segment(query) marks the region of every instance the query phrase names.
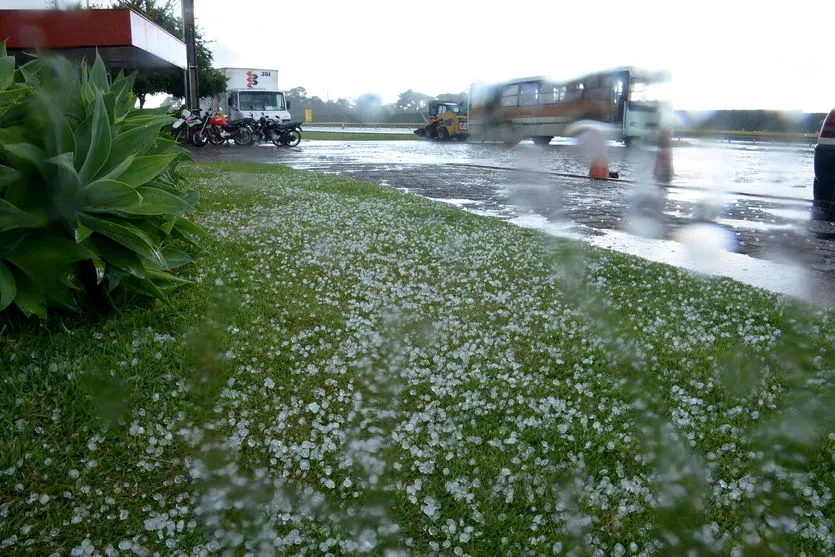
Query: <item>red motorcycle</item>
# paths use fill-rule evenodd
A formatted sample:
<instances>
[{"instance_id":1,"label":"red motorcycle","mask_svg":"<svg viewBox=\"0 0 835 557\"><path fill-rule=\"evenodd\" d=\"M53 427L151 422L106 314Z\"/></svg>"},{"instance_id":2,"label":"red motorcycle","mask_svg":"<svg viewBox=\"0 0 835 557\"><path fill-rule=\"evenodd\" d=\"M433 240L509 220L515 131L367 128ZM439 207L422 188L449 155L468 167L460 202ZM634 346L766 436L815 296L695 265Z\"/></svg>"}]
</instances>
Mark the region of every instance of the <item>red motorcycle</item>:
<instances>
[{"instance_id":1,"label":"red motorcycle","mask_svg":"<svg viewBox=\"0 0 835 557\"><path fill-rule=\"evenodd\" d=\"M194 134L193 143L199 147L205 146L208 142L214 145L220 145L225 143L231 139L238 145L248 145L252 140L252 132L250 128L249 119L242 119L231 121L222 113L218 113L205 119L201 128Z\"/></svg>"}]
</instances>

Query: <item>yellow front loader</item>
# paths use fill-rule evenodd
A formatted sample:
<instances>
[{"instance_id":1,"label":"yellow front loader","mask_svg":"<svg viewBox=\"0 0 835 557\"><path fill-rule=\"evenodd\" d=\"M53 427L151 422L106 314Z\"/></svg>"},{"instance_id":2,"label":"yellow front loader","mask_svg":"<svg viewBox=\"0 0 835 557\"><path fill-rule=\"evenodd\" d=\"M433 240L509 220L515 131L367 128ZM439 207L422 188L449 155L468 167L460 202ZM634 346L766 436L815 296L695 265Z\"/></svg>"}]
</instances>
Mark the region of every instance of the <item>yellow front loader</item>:
<instances>
[{"instance_id":1,"label":"yellow front loader","mask_svg":"<svg viewBox=\"0 0 835 557\"><path fill-rule=\"evenodd\" d=\"M432 139L465 141L469 135L468 120L466 108L461 106L458 102L450 101L436 100L429 103L429 118L426 125L414 131L415 135Z\"/></svg>"}]
</instances>

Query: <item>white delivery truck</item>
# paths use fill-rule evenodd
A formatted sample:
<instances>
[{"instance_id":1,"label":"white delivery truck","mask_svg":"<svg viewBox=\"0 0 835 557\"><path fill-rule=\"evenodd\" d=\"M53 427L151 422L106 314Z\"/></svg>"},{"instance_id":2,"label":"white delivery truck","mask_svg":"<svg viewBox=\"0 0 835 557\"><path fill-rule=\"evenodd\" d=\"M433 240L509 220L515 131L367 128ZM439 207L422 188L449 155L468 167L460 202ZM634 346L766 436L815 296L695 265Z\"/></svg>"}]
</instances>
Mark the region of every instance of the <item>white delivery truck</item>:
<instances>
[{"instance_id":1,"label":"white delivery truck","mask_svg":"<svg viewBox=\"0 0 835 557\"><path fill-rule=\"evenodd\" d=\"M284 92L278 89L278 71L273 69L231 68L218 68L228 79L226 92L217 96L201 99L201 109L211 114L219 110L223 111L232 120L245 117L259 118L263 115L269 117L278 119L283 122L290 121L289 104L286 100Z\"/></svg>"}]
</instances>

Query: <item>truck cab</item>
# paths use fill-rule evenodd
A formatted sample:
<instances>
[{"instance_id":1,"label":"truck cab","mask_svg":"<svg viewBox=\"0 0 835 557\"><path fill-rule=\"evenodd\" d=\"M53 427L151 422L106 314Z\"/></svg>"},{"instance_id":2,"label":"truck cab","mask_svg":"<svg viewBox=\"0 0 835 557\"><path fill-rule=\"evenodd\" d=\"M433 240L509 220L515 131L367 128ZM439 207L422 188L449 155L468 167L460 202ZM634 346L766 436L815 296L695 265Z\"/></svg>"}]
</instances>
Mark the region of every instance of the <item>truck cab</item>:
<instances>
[{"instance_id":1,"label":"truck cab","mask_svg":"<svg viewBox=\"0 0 835 557\"><path fill-rule=\"evenodd\" d=\"M283 122L290 121L291 117L289 112L290 104L285 98L284 92L280 91L266 90L233 89L227 91L225 98L221 104L221 109L233 119L237 119L246 117L258 119L263 115L272 118L276 118Z\"/></svg>"}]
</instances>

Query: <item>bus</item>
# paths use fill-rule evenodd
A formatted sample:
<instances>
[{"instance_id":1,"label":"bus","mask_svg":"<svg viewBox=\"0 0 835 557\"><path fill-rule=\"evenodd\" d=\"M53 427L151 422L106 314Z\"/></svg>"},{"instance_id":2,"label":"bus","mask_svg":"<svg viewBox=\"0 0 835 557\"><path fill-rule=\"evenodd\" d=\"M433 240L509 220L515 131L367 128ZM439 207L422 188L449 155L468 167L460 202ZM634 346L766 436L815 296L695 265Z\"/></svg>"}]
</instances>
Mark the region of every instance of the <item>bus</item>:
<instances>
[{"instance_id":1,"label":"bus","mask_svg":"<svg viewBox=\"0 0 835 557\"><path fill-rule=\"evenodd\" d=\"M653 72L630 67L622 67L606 71L593 73L567 81L556 81L543 77L520 78L492 85L474 84L469 89L469 126L471 136L485 140L500 140L512 145L530 137L536 144L547 145L554 136L562 136L569 124L583 119L609 124L615 129L618 139L628 145L633 139L656 139L663 121L671 111L669 100L670 76L668 72Z\"/></svg>"}]
</instances>

